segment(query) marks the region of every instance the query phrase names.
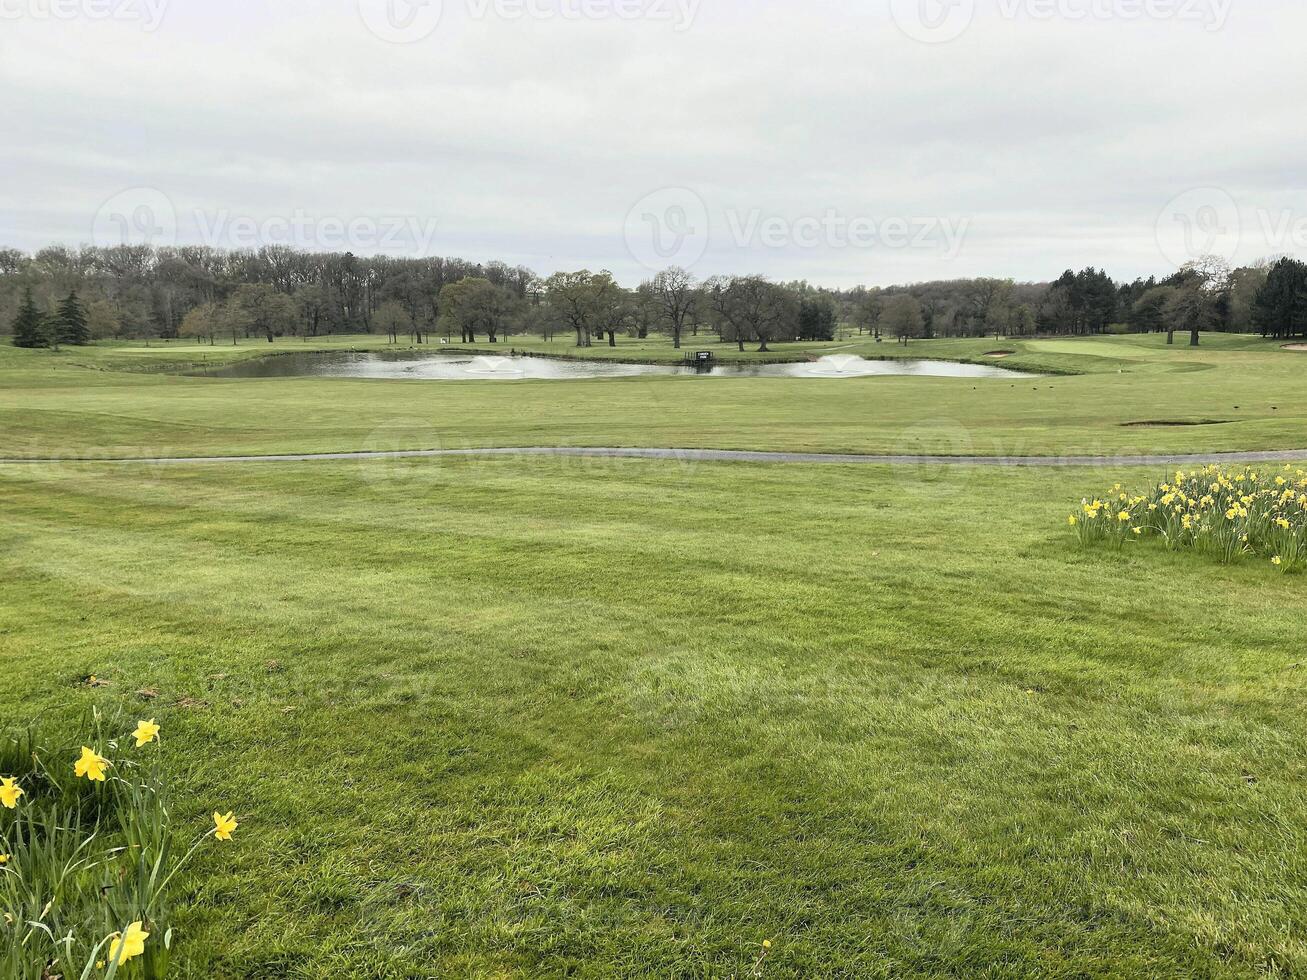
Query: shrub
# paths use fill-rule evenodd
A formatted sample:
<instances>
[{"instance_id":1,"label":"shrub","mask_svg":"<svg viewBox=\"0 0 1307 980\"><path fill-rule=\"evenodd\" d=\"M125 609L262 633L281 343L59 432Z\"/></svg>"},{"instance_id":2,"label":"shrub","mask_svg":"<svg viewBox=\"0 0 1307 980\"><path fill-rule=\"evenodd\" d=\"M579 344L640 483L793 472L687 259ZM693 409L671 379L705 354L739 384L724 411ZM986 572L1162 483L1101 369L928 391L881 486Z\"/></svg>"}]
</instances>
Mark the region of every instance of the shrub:
<instances>
[{"instance_id":1,"label":"shrub","mask_svg":"<svg viewBox=\"0 0 1307 980\"><path fill-rule=\"evenodd\" d=\"M1160 538L1171 550L1192 549L1229 564L1247 557L1265 558L1286 573L1307 566L1307 471L1287 466L1281 471L1268 473L1249 468L1237 471L1211 466L1190 472L1178 471L1172 481L1164 481L1144 493L1132 494L1118 484L1105 497L1082 501L1081 510L1067 518L1083 547L1105 543L1118 548L1133 540Z\"/></svg>"},{"instance_id":2,"label":"shrub","mask_svg":"<svg viewBox=\"0 0 1307 980\"><path fill-rule=\"evenodd\" d=\"M130 736L113 737L127 726L106 724L96 711L85 746L49 744L32 732L0 741L0 972L0 976L22 980L109 978L155 980L166 976L173 943L169 894L179 874L202 845L212 839L230 840L235 819L214 814L214 827L198 835L180 856L175 846L174 823L167 804L158 725L142 721Z\"/></svg>"}]
</instances>

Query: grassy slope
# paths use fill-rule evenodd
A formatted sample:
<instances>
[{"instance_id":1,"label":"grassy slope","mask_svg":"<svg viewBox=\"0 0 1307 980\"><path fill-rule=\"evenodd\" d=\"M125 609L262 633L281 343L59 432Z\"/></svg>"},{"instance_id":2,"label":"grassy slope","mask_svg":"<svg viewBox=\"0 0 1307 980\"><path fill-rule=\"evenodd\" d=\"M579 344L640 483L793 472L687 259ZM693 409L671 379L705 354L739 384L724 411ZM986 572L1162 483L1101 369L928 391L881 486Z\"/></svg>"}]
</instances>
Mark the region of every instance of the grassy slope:
<instances>
[{"instance_id":1,"label":"grassy slope","mask_svg":"<svg viewBox=\"0 0 1307 980\"><path fill-rule=\"evenodd\" d=\"M5 719L126 698L146 684L163 692L153 705L196 812L231 805L244 821L236 846L208 855L180 936L192 976L744 976L762 938L776 937L767 976L1254 976L1307 970L1307 840L1301 627L1307 615L1303 583L1258 564L1230 569L1152 550L1081 554L1061 527L1070 501L1128 474L664 464L638 461L494 460L166 469L73 467L0 470L0 621ZM92 672L112 679L111 689L77 689L74 679Z\"/></svg>"},{"instance_id":2,"label":"grassy slope","mask_svg":"<svg viewBox=\"0 0 1307 980\"><path fill-rule=\"evenodd\" d=\"M56 353L0 349L0 456L144 456L521 445L626 445L843 451L1043 454L1301 448L1307 426L1307 356L1255 338L1210 335L1201 349L1164 348L1160 336L1046 341L936 341L901 347L862 340L779 349L778 356L809 356L836 348L876 356L929 356L977 360L996 346L1019 351L1003 365L1083 374L1016 382L912 378L842 380L647 378L577 382L412 382L304 379L222 380L171 376L156 369L207 357L218 360L264 354L270 347L112 346ZM616 355L641 359L675 356L666 341L625 341ZM1224 420L1232 424L1173 427L1124 427L1124 422ZM376 338L337 338L321 346L385 346ZM514 338L512 345L542 349L539 340ZM271 349L302 350L308 345L290 340ZM577 352L562 340L549 349L559 353ZM586 356L612 356L608 347L595 347Z\"/></svg>"}]
</instances>

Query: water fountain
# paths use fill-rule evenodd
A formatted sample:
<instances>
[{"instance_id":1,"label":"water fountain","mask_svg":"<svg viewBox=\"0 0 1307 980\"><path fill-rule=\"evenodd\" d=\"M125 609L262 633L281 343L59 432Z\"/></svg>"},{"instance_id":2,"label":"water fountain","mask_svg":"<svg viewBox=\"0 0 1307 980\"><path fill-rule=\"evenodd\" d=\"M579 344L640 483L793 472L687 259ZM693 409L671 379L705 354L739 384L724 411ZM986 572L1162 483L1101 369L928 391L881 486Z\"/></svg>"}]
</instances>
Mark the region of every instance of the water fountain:
<instances>
[{"instance_id":1,"label":"water fountain","mask_svg":"<svg viewBox=\"0 0 1307 980\"><path fill-rule=\"evenodd\" d=\"M809 369L806 373L812 376L825 377L855 377L865 374L866 362L863 358L855 355L828 355L820 358L816 365Z\"/></svg>"},{"instance_id":2,"label":"water fountain","mask_svg":"<svg viewBox=\"0 0 1307 980\"><path fill-rule=\"evenodd\" d=\"M466 373L478 376L503 378L508 377L522 377L525 372L515 367L511 358L502 356L493 356L484 355L474 357L466 369Z\"/></svg>"}]
</instances>

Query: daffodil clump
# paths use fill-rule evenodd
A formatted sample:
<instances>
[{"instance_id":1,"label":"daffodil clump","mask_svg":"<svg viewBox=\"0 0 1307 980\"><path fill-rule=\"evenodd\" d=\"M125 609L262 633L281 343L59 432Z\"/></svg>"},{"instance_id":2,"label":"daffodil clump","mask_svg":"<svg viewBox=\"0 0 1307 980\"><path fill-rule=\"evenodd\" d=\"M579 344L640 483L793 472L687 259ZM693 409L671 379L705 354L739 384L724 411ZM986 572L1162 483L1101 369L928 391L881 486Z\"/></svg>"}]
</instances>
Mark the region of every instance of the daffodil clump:
<instances>
[{"instance_id":1,"label":"daffodil clump","mask_svg":"<svg viewBox=\"0 0 1307 980\"><path fill-rule=\"evenodd\" d=\"M202 845L211 841L231 841L238 824L233 813L213 813L213 826L196 834L187 851L177 852L173 819L166 804L159 726L154 719L141 720L126 738L114 736L128 726L107 723L96 713L86 745L50 746L30 733L0 743L0 976L17 980L159 979L167 975L173 941L168 898L179 874Z\"/></svg>"},{"instance_id":2,"label":"daffodil clump","mask_svg":"<svg viewBox=\"0 0 1307 980\"><path fill-rule=\"evenodd\" d=\"M1281 470L1226 470L1216 465L1187 472L1182 470L1143 493L1131 493L1118 484L1101 498L1087 499L1067 519L1082 545L1108 543L1120 547L1131 540L1159 538L1172 550L1193 549L1229 563L1248 558L1263 559L1286 573L1307 567L1307 471L1288 466Z\"/></svg>"}]
</instances>

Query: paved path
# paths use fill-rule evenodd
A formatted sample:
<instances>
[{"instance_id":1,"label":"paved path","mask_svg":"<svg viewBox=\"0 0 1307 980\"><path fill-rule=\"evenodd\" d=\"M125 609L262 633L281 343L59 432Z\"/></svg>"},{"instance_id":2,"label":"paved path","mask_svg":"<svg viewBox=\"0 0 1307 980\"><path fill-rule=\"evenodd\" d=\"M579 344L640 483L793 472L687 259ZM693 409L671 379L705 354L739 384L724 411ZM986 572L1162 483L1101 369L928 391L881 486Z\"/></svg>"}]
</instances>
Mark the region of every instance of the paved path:
<instances>
[{"instance_id":1,"label":"paved path","mask_svg":"<svg viewBox=\"0 0 1307 980\"><path fill-rule=\"evenodd\" d=\"M1039 467L1163 465L1194 465L1208 463L1294 462L1307 460L1307 450L1237 452L1176 455L1064 456L1047 457L981 456L879 455L688 449L633 448L532 447L524 448L452 449L375 452L351 452L314 454L100 459L92 458L38 459L0 459L0 465L11 466L70 463L185 465L351 461L416 458L526 456L548 456L655 459L688 462L732 462L782 464L855 465L923 465Z\"/></svg>"}]
</instances>

